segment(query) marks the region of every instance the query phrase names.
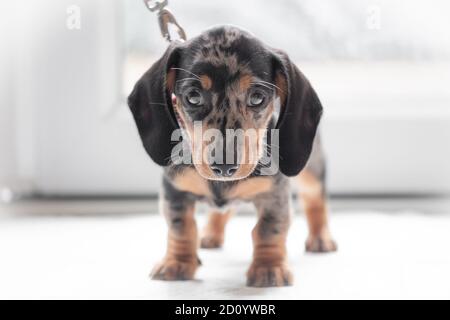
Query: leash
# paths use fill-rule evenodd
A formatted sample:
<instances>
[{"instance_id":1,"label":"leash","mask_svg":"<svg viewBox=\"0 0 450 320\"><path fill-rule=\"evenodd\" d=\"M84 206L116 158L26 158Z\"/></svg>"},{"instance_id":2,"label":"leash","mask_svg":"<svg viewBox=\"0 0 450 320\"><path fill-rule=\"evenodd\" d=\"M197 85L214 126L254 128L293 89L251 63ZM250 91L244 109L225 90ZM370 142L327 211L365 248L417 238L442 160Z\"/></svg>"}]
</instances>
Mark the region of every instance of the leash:
<instances>
[{"instance_id":1,"label":"leash","mask_svg":"<svg viewBox=\"0 0 450 320\"><path fill-rule=\"evenodd\" d=\"M171 11L167 8L168 4L168 0L143 0L144 4L150 12L157 12L158 20L159 25L161 33L164 39L169 42L173 41L170 34L169 27L170 23L174 26L179 37L184 41L187 39L186 34L184 30L177 21L175 17Z\"/></svg>"}]
</instances>

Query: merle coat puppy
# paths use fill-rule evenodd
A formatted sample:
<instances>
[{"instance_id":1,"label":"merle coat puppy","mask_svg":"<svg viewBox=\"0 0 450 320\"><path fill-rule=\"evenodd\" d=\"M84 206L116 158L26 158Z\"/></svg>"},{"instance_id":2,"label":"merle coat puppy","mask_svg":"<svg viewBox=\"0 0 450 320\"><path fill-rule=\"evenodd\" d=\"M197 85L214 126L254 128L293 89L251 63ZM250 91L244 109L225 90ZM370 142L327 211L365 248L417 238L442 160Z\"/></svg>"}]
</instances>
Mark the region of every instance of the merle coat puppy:
<instances>
[{"instance_id":1,"label":"merle coat puppy","mask_svg":"<svg viewBox=\"0 0 450 320\"><path fill-rule=\"evenodd\" d=\"M327 252L337 250L328 228L324 183L325 165L319 138L316 133L322 113L322 107L317 95L306 78L283 52L269 47L247 32L235 27L228 26L211 29L188 41L172 43L163 56L139 80L129 98L129 104L145 149L152 159L164 169L161 207L169 228L166 257L153 269L152 278L162 280L191 280L200 264L197 254L198 234L194 216L196 202L200 200L208 202L212 208L207 225L200 241L202 248L217 248L223 244L225 224L233 212L229 205L238 200L252 202L256 208L258 220L252 234L254 249L253 259L247 274L247 285L259 287L292 285L293 278L287 264L286 241L291 215L289 177L294 177L299 183L309 227L306 250L312 252ZM219 143L219 139L206 139L196 133L196 123L204 132L210 130L226 135L230 130L257 131L256 139L244 139L243 143ZM268 149L271 156L276 151L277 170L269 174L263 172L267 165L262 163L263 149ZM191 163L174 161L173 152L181 141ZM223 154L227 161L211 161L211 154L206 155L209 146L215 146L215 153ZM277 134L277 141L268 142L267 129L274 129ZM231 161L227 156L232 150ZM257 161L241 161L252 158Z\"/></svg>"}]
</instances>

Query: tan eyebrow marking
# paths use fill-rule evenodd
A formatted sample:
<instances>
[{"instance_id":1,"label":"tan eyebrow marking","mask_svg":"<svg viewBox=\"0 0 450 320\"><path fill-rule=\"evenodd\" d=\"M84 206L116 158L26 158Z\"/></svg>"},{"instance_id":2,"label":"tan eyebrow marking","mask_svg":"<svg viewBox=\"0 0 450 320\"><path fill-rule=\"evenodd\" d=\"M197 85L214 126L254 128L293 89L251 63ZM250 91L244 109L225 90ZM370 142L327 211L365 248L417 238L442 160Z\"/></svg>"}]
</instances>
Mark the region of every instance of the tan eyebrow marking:
<instances>
[{"instance_id":1,"label":"tan eyebrow marking","mask_svg":"<svg viewBox=\"0 0 450 320\"><path fill-rule=\"evenodd\" d=\"M241 77L240 76L239 85L239 89L240 89L242 93L242 91L246 91L250 88L252 81L253 77L251 75L247 74L246 74Z\"/></svg>"},{"instance_id":2,"label":"tan eyebrow marking","mask_svg":"<svg viewBox=\"0 0 450 320\"><path fill-rule=\"evenodd\" d=\"M167 74L166 79L166 86L167 90L171 93L174 91L175 77L176 75L175 70L171 69Z\"/></svg>"},{"instance_id":3,"label":"tan eyebrow marking","mask_svg":"<svg viewBox=\"0 0 450 320\"><path fill-rule=\"evenodd\" d=\"M283 106L286 100L287 89L287 84L286 79L281 73L277 73L275 83L276 81L277 89L277 94L280 98L281 104L281 106Z\"/></svg>"},{"instance_id":4,"label":"tan eyebrow marking","mask_svg":"<svg viewBox=\"0 0 450 320\"><path fill-rule=\"evenodd\" d=\"M212 86L212 82L211 78L206 75L201 75L200 77L200 81L203 88L203 89L208 90L210 90Z\"/></svg>"}]
</instances>

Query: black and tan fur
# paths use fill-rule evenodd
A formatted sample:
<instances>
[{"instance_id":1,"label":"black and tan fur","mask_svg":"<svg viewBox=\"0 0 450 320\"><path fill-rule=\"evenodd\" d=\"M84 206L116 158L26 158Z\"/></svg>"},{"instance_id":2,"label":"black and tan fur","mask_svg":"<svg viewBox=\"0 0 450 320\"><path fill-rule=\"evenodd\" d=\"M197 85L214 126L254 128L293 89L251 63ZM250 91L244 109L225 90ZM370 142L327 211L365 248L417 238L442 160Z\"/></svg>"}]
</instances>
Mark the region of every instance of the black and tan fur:
<instances>
[{"instance_id":1,"label":"black and tan fur","mask_svg":"<svg viewBox=\"0 0 450 320\"><path fill-rule=\"evenodd\" d=\"M325 167L320 141L316 132L322 112L322 106L310 83L284 53L266 46L248 33L237 28L226 26L212 29L186 42L172 44L161 59L139 80L129 98L129 103L145 148L153 160L164 168L161 206L169 227L167 252L165 258L153 269L152 278L164 280L192 280L199 263L197 249L199 244L197 227L194 216L196 201L206 201L213 208L200 243L203 248L216 248L223 244L226 224L233 211L227 208L236 201L247 201L253 203L258 214L258 220L252 234L254 249L253 260L247 274L247 285L260 287L292 285L293 278L287 264L286 240L291 218L289 177L294 177L301 184L300 195L303 200L309 227L309 236L306 243L306 251L325 252L337 250L328 229L324 183ZM203 142L194 140L192 133L194 121L201 121L204 129L213 128L224 132L228 129L278 129L280 134L279 153L279 172L270 176L261 176L261 163L237 165L233 176L216 176L211 165L200 161L189 164L174 165L170 160L171 151L176 142L171 141L171 133L181 125L194 160L205 156L196 151ZM193 88L200 92L205 103L200 107L194 107L186 102L186 93ZM258 136L257 144L244 144L242 155L261 157L259 150L265 138ZM264 104L251 109L246 103L249 95L256 90L265 97Z\"/></svg>"}]
</instances>

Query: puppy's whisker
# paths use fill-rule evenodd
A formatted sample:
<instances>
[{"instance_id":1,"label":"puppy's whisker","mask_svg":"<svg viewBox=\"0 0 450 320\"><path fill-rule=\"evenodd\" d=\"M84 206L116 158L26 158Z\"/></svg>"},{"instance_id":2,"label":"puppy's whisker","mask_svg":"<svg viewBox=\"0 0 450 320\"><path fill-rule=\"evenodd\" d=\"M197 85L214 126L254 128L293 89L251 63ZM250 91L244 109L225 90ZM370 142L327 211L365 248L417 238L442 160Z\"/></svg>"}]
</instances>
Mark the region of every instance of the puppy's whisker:
<instances>
[{"instance_id":1,"label":"puppy's whisker","mask_svg":"<svg viewBox=\"0 0 450 320\"><path fill-rule=\"evenodd\" d=\"M200 81L199 79L195 78L182 78L184 79L177 80L176 83L184 81L192 80L193 81Z\"/></svg>"},{"instance_id":2,"label":"puppy's whisker","mask_svg":"<svg viewBox=\"0 0 450 320\"><path fill-rule=\"evenodd\" d=\"M173 70L180 70L190 74L199 80L200 80L200 76L197 75L190 71L186 69L177 67L174 67L170 69Z\"/></svg>"},{"instance_id":3,"label":"puppy's whisker","mask_svg":"<svg viewBox=\"0 0 450 320\"><path fill-rule=\"evenodd\" d=\"M250 84L255 85L260 85L261 86L269 89L272 90L273 88L267 85L261 83L257 83L253 82Z\"/></svg>"},{"instance_id":4,"label":"puppy's whisker","mask_svg":"<svg viewBox=\"0 0 450 320\"><path fill-rule=\"evenodd\" d=\"M154 105L159 105L166 106L166 104L165 103L155 102L150 102L147 104Z\"/></svg>"},{"instance_id":5,"label":"puppy's whisker","mask_svg":"<svg viewBox=\"0 0 450 320\"><path fill-rule=\"evenodd\" d=\"M265 143L262 145L270 149L274 148L278 148L279 150L279 146L274 145L270 145L266 143Z\"/></svg>"},{"instance_id":6,"label":"puppy's whisker","mask_svg":"<svg viewBox=\"0 0 450 320\"><path fill-rule=\"evenodd\" d=\"M275 87L276 87L276 88L281 90L281 88L280 88L274 84L273 83L261 80L256 81L262 83Z\"/></svg>"},{"instance_id":7,"label":"puppy's whisker","mask_svg":"<svg viewBox=\"0 0 450 320\"><path fill-rule=\"evenodd\" d=\"M256 81L258 82L254 82L254 84L258 84L262 85L264 84L275 88L281 91L282 92L284 92L281 88L272 83L260 80Z\"/></svg>"}]
</instances>

